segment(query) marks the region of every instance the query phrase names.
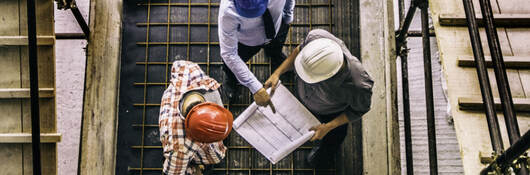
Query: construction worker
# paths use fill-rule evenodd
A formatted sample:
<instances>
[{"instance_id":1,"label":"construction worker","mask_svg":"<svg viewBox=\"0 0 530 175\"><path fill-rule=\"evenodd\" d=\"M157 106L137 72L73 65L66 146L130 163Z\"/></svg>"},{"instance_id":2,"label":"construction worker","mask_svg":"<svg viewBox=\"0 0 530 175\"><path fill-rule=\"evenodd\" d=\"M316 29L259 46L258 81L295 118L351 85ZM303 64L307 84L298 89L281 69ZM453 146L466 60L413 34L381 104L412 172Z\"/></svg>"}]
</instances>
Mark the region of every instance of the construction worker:
<instances>
[{"instance_id":1,"label":"construction worker","mask_svg":"<svg viewBox=\"0 0 530 175\"><path fill-rule=\"evenodd\" d=\"M334 159L334 154L339 148L347 133L347 123L360 120L362 115L370 110L373 81L363 67L360 61L350 53L343 41L337 38L327 31L321 29L317 29L309 32L303 43L293 50L290 55L272 75L268 79L263 86L266 88L272 87L271 94L273 94L280 76L286 72L294 68L296 76L296 80L295 87L296 91L295 95L302 104L309 110L323 123L310 129L316 133L310 140L314 142L314 146L307 158L308 163L318 168L329 168Z\"/></svg>"},{"instance_id":2,"label":"construction worker","mask_svg":"<svg viewBox=\"0 0 530 175\"><path fill-rule=\"evenodd\" d=\"M237 79L238 81L250 90L256 103L261 106L271 105L274 110L269 94L264 89L262 84L253 74L245 63L263 48L266 56L270 57L272 70L275 70L286 58L282 51L283 46L289 29L289 25L293 20L293 12L296 0L221 0L218 18L218 31L221 56L224 63L225 80L223 80L223 90L231 100L235 97Z\"/></svg>"},{"instance_id":3,"label":"construction worker","mask_svg":"<svg viewBox=\"0 0 530 175\"><path fill-rule=\"evenodd\" d=\"M206 165L217 164L223 159L227 148L223 144L222 140L226 138L232 129L233 115L224 107L217 89L221 86L218 82L206 75L197 64L187 61L174 61L171 71L171 79L169 84L162 97L159 120L160 137L162 144L165 160L163 164L163 172L168 175L201 174Z\"/></svg>"}]
</instances>

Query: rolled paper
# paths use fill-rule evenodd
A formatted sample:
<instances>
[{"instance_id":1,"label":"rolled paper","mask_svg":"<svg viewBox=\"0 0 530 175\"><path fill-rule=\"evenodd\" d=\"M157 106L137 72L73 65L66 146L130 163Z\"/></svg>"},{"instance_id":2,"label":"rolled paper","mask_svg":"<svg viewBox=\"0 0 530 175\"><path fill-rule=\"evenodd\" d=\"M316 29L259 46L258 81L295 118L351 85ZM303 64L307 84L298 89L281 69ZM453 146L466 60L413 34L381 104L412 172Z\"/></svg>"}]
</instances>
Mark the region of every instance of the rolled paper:
<instances>
[{"instance_id":1,"label":"rolled paper","mask_svg":"<svg viewBox=\"0 0 530 175\"><path fill-rule=\"evenodd\" d=\"M252 116L253 113L257 110L258 106L254 101L244 112L239 115L239 117L234 120L233 124L233 128L235 129L239 128L240 125L245 122L248 118L248 117Z\"/></svg>"},{"instance_id":2,"label":"rolled paper","mask_svg":"<svg viewBox=\"0 0 530 175\"><path fill-rule=\"evenodd\" d=\"M286 146L272 154L271 157L267 158L274 164L275 164L281 160L289 154L309 140L314 134L316 132L312 131L310 131L306 133L301 137L290 143Z\"/></svg>"}]
</instances>

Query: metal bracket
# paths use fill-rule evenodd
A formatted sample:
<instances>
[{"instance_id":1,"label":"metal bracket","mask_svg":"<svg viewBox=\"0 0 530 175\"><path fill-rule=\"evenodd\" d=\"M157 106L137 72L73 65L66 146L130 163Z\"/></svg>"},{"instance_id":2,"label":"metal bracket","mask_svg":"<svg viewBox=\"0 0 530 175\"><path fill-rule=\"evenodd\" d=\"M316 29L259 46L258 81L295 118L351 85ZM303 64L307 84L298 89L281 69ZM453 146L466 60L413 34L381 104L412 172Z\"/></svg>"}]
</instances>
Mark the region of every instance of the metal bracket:
<instances>
[{"instance_id":1,"label":"metal bracket","mask_svg":"<svg viewBox=\"0 0 530 175\"><path fill-rule=\"evenodd\" d=\"M57 3L57 8L61 10L67 10L71 8L75 8L72 6L75 6L75 0L55 0Z\"/></svg>"}]
</instances>

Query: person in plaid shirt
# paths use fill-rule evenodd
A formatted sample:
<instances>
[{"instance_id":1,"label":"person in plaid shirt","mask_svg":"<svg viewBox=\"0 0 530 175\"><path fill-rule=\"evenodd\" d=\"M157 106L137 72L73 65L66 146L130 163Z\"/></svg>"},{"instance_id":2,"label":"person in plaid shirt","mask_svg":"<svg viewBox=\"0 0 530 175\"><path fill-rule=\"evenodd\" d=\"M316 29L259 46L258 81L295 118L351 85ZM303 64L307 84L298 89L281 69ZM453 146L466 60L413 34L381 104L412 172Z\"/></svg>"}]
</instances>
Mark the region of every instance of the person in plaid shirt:
<instances>
[{"instance_id":1,"label":"person in plaid shirt","mask_svg":"<svg viewBox=\"0 0 530 175\"><path fill-rule=\"evenodd\" d=\"M172 66L170 83L163 95L161 102L159 121L160 134L165 160L163 164L163 173L170 175L177 174L181 175L188 174L200 174L205 165L217 164L224 158L227 149L223 144L222 140L230 133L233 118L231 113L222 107L223 106L218 89L220 85L219 83L205 74L197 64L187 61L175 61ZM211 117L217 118L217 121L212 121ZM195 112L199 110L203 110L200 112Z\"/></svg>"}]
</instances>

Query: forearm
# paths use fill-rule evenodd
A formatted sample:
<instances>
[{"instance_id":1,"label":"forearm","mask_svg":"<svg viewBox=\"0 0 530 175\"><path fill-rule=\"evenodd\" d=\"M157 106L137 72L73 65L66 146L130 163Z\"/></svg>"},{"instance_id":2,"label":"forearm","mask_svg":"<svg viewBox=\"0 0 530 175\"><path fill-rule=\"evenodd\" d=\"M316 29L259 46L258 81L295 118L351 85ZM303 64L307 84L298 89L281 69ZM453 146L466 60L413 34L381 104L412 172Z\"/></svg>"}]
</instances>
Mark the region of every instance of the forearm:
<instances>
[{"instance_id":1,"label":"forearm","mask_svg":"<svg viewBox=\"0 0 530 175\"><path fill-rule=\"evenodd\" d=\"M330 130L334 129L340 126L348 123L349 122L348 118L345 113L340 114L338 117L337 117L331 121L325 124L326 125L330 128Z\"/></svg>"},{"instance_id":2,"label":"forearm","mask_svg":"<svg viewBox=\"0 0 530 175\"><path fill-rule=\"evenodd\" d=\"M263 87L263 86L250 70L246 64L237 56L233 56L228 58L223 58L225 63L230 69L240 83L246 87L250 89L250 90L253 94Z\"/></svg>"},{"instance_id":3,"label":"forearm","mask_svg":"<svg viewBox=\"0 0 530 175\"><path fill-rule=\"evenodd\" d=\"M275 70L273 74L277 76L280 76L286 72L292 70L294 66L294 62L299 52L299 46L295 48L282 64Z\"/></svg>"}]
</instances>

